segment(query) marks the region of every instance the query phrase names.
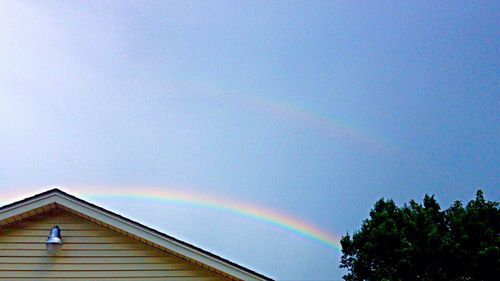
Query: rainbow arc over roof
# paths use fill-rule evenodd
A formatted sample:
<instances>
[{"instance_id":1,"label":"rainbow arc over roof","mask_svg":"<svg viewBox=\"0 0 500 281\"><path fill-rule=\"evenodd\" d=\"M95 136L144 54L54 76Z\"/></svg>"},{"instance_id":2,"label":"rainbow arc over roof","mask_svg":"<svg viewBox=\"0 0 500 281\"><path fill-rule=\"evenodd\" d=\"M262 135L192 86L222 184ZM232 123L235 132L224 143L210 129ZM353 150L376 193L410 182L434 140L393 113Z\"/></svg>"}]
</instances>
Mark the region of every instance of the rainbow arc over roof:
<instances>
[{"instance_id":1,"label":"rainbow arc over roof","mask_svg":"<svg viewBox=\"0 0 500 281\"><path fill-rule=\"evenodd\" d=\"M307 238L318 241L334 249L340 250L339 238L305 221L275 211L264 207L242 202L239 202L225 198L210 196L212 195L189 192L183 192L175 189L155 188L142 188L148 191L140 191L136 188L98 188L90 190L82 190L82 195L91 198L114 198L121 197L145 200L165 201L170 202L191 205L197 207L219 210L261 221L265 222L290 231Z\"/></svg>"},{"instance_id":2,"label":"rainbow arc over roof","mask_svg":"<svg viewBox=\"0 0 500 281\"><path fill-rule=\"evenodd\" d=\"M200 208L205 208L218 210L245 217L267 223L298 235L321 243L336 250L341 250L338 236L336 236L304 220L293 217L261 206L237 201L226 198L212 196L208 194L180 191L179 189L160 187L74 187L68 188L64 187L57 187L79 197L87 200L103 198L121 198L141 200L150 200L180 204L184 204ZM4 195L4 199L19 197L19 191L16 194Z\"/></svg>"},{"instance_id":3,"label":"rainbow arc over roof","mask_svg":"<svg viewBox=\"0 0 500 281\"><path fill-rule=\"evenodd\" d=\"M65 188L57 186L61 189L86 200L113 198L117 198L160 201L160 202L189 205L194 207L218 210L264 222L317 242L339 251L342 249L339 242L340 238L304 220L293 217L261 206L237 201L226 198L212 196L208 194L180 191L180 188L154 187L100 187L96 186L74 187ZM17 198L23 198L19 191L11 194L3 194L2 199L6 201Z\"/></svg>"}]
</instances>

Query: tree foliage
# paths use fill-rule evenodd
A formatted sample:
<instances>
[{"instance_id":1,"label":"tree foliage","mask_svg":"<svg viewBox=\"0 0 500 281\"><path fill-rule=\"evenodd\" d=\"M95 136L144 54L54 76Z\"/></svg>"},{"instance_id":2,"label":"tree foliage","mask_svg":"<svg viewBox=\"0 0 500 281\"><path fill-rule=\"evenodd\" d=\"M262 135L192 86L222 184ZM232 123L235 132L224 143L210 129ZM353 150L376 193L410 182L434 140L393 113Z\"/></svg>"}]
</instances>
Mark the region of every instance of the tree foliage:
<instances>
[{"instance_id":1,"label":"tree foliage","mask_svg":"<svg viewBox=\"0 0 500 281\"><path fill-rule=\"evenodd\" d=\"M442 210L433 196L425 196L422 204L412 201L399 208L392 200L382 199L376 202L368 218L363 222L360 230L354 233L352 237L348 234L341 239L342 254L340 267L348 270L344 280L399 280L403 281L424 280L498 280L500 273L500 215L499 202L485 201L482 191L478 191L475 200L471 200L465 207L457 200L448 210Z\"/></svg>"}]
</instances>

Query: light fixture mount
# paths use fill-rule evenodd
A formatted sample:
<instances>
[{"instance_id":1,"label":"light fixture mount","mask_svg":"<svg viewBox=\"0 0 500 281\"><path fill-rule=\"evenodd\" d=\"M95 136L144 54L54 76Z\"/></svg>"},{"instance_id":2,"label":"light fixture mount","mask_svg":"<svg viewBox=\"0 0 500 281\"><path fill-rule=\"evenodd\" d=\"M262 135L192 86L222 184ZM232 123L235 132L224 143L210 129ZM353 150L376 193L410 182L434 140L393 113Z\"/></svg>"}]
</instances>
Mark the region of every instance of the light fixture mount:
<instances>
[{"instance_id":1,"label":"light fixture mount","mask_svg":"<svg viewBox=\"0 0 500 281\"><path fill-rule=\"evenodd\" d=\"M49 255L55 255L59 252L61 248L63 243L61 235L61 231L59 227L58 226L54 226L51 230L48 238L46 242L47 251Z\"/></svg>"}]
</instances>

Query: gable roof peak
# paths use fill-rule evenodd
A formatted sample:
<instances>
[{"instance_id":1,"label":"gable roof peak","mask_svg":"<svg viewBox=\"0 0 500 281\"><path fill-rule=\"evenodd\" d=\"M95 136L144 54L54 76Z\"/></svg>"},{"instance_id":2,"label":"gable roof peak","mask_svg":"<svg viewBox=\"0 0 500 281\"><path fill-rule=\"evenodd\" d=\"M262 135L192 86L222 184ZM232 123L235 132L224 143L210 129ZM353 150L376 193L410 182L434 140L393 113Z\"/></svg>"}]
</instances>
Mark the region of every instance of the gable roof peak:
<instances>
[{"instance_id":1,"label":"gable roof peak","mask_svg":"<svg viewBox=\"0 0 500 281\"><path fill-rule=\"evenodd\" d=\"M33 210L42 209L48 206L61 206L62 208L83 216L89 217L113 228L121 230L134 236L179 254L191 260L194 260L216 270L230 275L243 280L273 280L268 277L230 261L195 246L153 229L74 196L62 190L58 187L57 186L35 195L7 205L0 207L0 228L14 217L25 218L27 213L33 213Z\"/></svg>"}]
</instances>

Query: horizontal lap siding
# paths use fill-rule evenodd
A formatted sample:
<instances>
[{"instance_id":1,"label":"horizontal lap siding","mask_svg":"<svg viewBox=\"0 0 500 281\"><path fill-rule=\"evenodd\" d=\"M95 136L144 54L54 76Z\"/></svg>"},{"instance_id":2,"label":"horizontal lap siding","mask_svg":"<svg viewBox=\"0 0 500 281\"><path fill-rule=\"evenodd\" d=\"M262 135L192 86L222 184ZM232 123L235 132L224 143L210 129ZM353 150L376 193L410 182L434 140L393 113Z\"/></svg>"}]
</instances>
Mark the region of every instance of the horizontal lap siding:
<instances>
[{"instance_id":1,"label":"horizontal lap siding","mask_svg":"<svg viewBox=\"0 0 500 281\"><path fill-rule=\"evenodd\" d=\"M184 261L174 256L149 247L122 235L81 219L68 213L59 211L48 215L35 217L0 230L0 280L102 280L177 280L181 281L198 280L204 281L225 279L210 271ZM50 231L54 225L58 225L61 229L64 244L60 253L55 257L48 256L45 247L45 242Z\"/></svg>"}]
</instances>

